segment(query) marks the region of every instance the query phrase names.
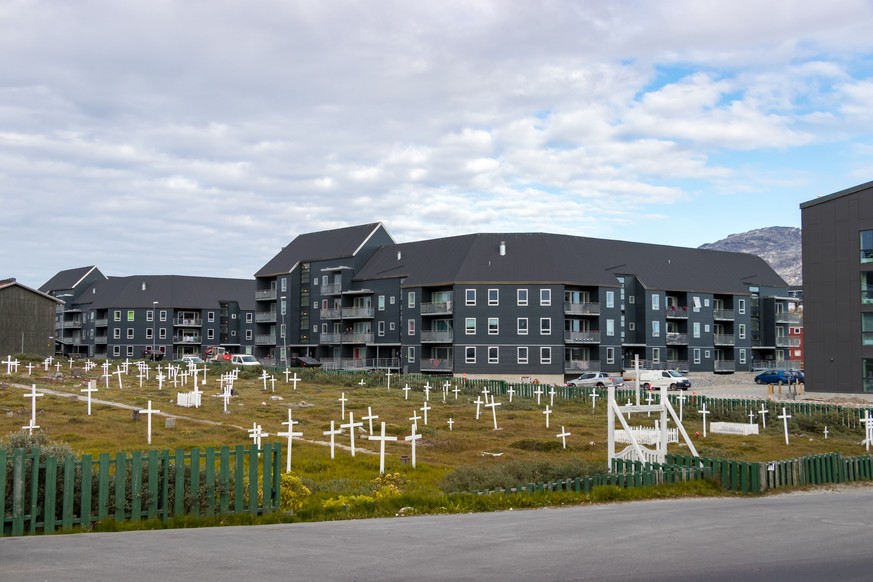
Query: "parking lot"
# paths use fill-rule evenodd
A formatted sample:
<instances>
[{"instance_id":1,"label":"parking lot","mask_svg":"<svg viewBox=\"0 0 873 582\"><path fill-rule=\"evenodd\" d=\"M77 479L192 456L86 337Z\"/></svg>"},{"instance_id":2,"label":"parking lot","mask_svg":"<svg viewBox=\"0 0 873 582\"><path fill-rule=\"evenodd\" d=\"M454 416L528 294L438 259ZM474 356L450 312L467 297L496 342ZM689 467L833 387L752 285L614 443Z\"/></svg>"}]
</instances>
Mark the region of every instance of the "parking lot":
<instances>
[{"instance_id":1,"label":"parking lot","mask_svg":"<svg viewBox=\"0 0 873 582\"><path fill-rule=\"evenodd\" d=\"M696 373L692 372L687 375L693 384L691 390L700 394L711 395L737 396L742 398L755 397L767 398L768 394L768 386L755 384L754 379L756 373L750 372L737 372L730 374ZM804 384L799 384L796 400L817 401L823 401L846 404L867 404L873 402L873 394L846 394L822 392L806 392ZM773 385L773 399L792 399L788 386L781 386L781 398L779 391L780 387Z\"/></svg>"}]
</instances>

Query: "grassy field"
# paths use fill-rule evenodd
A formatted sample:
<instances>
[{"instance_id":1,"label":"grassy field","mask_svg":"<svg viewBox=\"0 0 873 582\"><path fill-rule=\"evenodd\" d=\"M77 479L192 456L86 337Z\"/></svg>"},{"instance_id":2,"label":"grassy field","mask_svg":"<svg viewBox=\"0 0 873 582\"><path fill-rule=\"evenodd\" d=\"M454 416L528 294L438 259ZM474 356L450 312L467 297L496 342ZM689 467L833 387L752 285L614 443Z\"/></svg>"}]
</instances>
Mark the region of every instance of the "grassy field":
<instances>
[{"instance_id":1,"label":"grassy field","mask_svg":"<svg viewBox=\"0 0 873 582\"><path fill-rule=\"evenodd\" d=\"M398 437L398 441L387 445L386 472L399 473L403 492L423 499L452 490L508 480L513 484L566 472L568 477L579 476L582 471L605 471L607 455L607 414L603 398L592 408L591 399L555 400L547 429L544 411L548 396L538 406L535 399L498 397L496 431L491 410L483 407L477 421L475 400L481 393L466 389L457 396L449 391L445 401L439 387L430 392L427 424L418 419L417 468L410 465L411 447L402 437L409 435L412 414L422 417L425 400L422 381L411 382L407 400L395 376L390 390L376 384L376 376L341 376L299 369L303 379L295 390L279 376L274 393L268 380L266 391L256 372L244 372L234 384L235 394L225 414L219 392L219 367L208 368L202 407L195 409L176 406L176 393L193 389L193 380L184 387L165 383L162 391L154 377L141 383L134 373L124 377L122 390L113 376L107 388L98 368L86 377L73 379L68 372L62 380L52 381L44 371L11 375L0 373L0 437L19 430L29 422L31 412L29 391L12 385L37 385L37 391L52 390L68 396L45 395L38 398L36 423L50 439L69 443L78 454L139 450L147 449L145 417L133 421L132 410L93 402L91 416L87 415L84 389L89 378L97 381L98 392L92 398L144 409L150 399L152 407L175 417L175 427L168 428L162 415L153 419L151 448L164 449L250 444L247 430L258 422L274 441L290 408L304 437L293 444L293 468L316 497L325 500L342 496L369 495L384 484L375 481L379 467L378 446L359 431L356 440L357 456L351 457L349 430L336 437L335 459L331 460L326 432L332 419L336 425L347 422L350 412L368 433L369 423L362 419L371 409L376 433L384 420L387 434ZM695 405L685 407L685 426L701 455L753 461L781 459L834 451L854 455L863 453L863 432L829 425L830 436L826 440L817 425L808 423L803 431L797 419L792 419L790 445L785 445L781 421L771 418L761 435L744 437L724 435L694 436L703 429ZM642 413L631 416L630 425L654 425L654 418ZM562 426L570 433L565 450L557 436ZM340 397L345 394L346 419L342 420ZM682 451L684 445L671 445L671 451Z\"/></svg>"}]
</instances>

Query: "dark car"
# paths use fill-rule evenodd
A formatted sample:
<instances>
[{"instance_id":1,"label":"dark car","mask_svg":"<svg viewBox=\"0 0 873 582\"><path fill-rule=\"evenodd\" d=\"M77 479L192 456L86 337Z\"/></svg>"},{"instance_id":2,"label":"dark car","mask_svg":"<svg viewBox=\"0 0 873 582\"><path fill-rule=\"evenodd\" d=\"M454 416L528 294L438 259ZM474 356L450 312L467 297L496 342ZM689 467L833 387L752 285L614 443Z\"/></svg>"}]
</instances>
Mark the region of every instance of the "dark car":
<instances>
[{"instance_id":1,"label":"dark car","mask_svg":"<svg viewBox=\"0 0 873 582\"><path fill-rule=\"evenodd\" d=\"M321 367L322 363L318 360L314 358L301 356L299 357L295 357L290 360L290 366L295 367Z\"/></svg>"},{"instance_id":2,"label":"dark car","mask_svg":"<svg viewBox=\"0 0 873 582\"><path fill-rule=\"evenodd\" d=\"M792 372L785 370L768 370L758 374L753 380L758 384L779 384L779 385L797 382L795 376Z\"/></svg>"}]
</instances>

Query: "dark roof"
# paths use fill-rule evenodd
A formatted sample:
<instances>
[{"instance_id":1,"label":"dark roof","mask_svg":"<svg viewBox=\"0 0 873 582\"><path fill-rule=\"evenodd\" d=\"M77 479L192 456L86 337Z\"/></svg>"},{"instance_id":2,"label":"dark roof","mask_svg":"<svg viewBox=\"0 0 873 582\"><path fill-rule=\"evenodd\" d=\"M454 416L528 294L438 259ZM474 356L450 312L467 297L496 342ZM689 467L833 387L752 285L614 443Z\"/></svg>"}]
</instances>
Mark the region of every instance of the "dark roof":
<instances>
[{"instance_id":1,"label":"dark roof","mask_svg":"<svg viewBox=\"0 0 873 582\"><path fill-rule=\"evenodd\" d=\"M873 181L869 182L845 189L835 193L818 197L814 199L800 204L800 208L803 209L856 193L866 190L873 189Z\"/></svg>"},{"instance_id":2,"label":"dark roof","mask_svg":"<svg viewBox=\"0 0 873 582\"><path fill-rule=\"evenodd\" d=\"M251 311L255 309L255 280L169 275L140 275L124 277L110 277L106 280L96 282L81 295L77 304L89 303L92 309L121 308L151 308L154 301L169 309L201 309L213 307L218 308L221 301L237 301L242 310Z\"/></svg>"},{"instance_id":3,"label":"dark roof","mask_svg":"<svg viewBox=\"0 0 873 582\"><path fill-rule=\"evenodd\" d=\"M42 292L47 292L57 290L66 290L75 289L78 284L90 274L95 271L102 276L96 266L89 266L71 269L59 272L38 289Z\"/></svg>"},{"instance_id":4,"label":"dark roof","mask_svg":"<svg viewBox=\"0 0 873 582\"><path fill-rule=\"evenodd\" d=\"M298 236L267 263L254 275L258 277L265 277L288 273L301 261L314 261L353 257L367 240L381 227L381 223L372 223L356 226L304 234Z\"/></svg>"},{"instance_id":5,"label":"dark roof","mask_svg":"<svg viewBox=\"0 0 873 582\"><path fill-rule=\"evenodd\" d=\"M649 289L667 289L736 294L748 293L748 285L783 287L788 286L762 258L748 254L542 233L488 233L465 235L382 247L355 276L356 280L404 277L403 287L460 283L550 283L595 286L618 286L616 275L634 275ZM500 255L501 244L505 245L505 255Z\"/></svg>"},{"instance_id":6,"label":"dark roof","mask_svg":"<svg viewBox=\"0 0 873 582\"><path fill-rule=\"evenodd\" d=\"M7 289L13 287L17 287L46 298L56 303L63 304L63 300L58 299L44 292L32 288L22 284L13 279L0 282L0 290Z\"/></svg>"}]
</instances>

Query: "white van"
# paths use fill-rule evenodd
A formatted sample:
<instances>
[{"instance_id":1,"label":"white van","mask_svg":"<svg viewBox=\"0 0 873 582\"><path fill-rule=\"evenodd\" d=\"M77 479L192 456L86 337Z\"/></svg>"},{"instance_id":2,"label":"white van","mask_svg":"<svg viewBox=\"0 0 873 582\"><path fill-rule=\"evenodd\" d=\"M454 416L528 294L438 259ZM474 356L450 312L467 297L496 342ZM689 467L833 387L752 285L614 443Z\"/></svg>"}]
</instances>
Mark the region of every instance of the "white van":
<instances>
[{"instance_id":1,"label":"white van","mask_svg":"<svg viewBox=\"0 0 873 582\"><path fill-rule=\"evenodd\" d=\"M651 388L657 390L664 388L670 390L686 390L691 387L691 383L689 379L678 372L673 370L641 370L639 380L641 388L646 389ZM632 371L625 371L625 379L635 381L635 373Z\"/></svg>"}]
</instances>

